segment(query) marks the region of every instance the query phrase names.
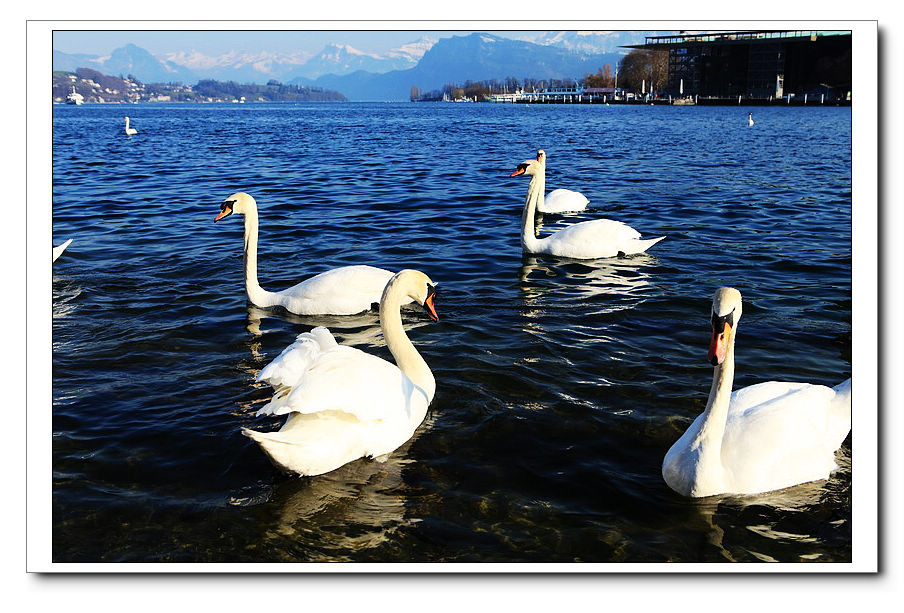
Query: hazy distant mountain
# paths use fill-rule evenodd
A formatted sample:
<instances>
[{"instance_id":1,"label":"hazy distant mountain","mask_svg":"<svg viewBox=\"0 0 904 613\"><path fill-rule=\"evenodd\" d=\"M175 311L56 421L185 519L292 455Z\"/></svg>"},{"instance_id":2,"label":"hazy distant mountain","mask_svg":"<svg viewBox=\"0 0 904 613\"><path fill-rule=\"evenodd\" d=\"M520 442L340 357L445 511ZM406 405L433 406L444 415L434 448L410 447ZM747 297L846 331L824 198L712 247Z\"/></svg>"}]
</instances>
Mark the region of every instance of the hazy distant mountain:
<instances>
[{"instance_id":1,"label":"hazy distant mountain","mask_svg":"<svg viewBox=\"0 0 904 613\"><path fill-rule=\"evenodd\" d=\"M579 79L607 64L615 66L620 56L615 54L576 53L560 47L508 39L484 33L441 39L428 51L414 68L377 75L360 71L351 75L325 75L313 81L317 85L339 91L352 100L408 100L412 85L426 92L439 88L448 83L463 83L468 80L477 81L513 77L520 80L525 78L544 79Z\"/></svg>"},{"instance_id":2,"label":"hazy distant mountain","mask_svg":"<svg viewBox=\"0 0 904 613\"><path fill-rule=\"evenodd\" d=\"M362 52L348 45L330 44L312 58L300 53L279 54L270 52L246 53L232 52L218 56L210 56L191 50L179 50L158 58L132 44L116 49L108 56L69 54L53 50L53 69L72 72L80 67L92 68L107 74L132 74L143 82L158 82L181 81L189 84L205 78L244 83L264 83L273 80L298 82L328 74L344 75L363 70L375 73L381 73L413 67L436 41L429 38L422 38L380 54Z\"/></svg>"},{"instance_id":3,"label":"hazy distant mountain","mask_svg":"<svg viewBox=\"0 0 904 613\"><path fill-rule=\"evenodd\" d=\"M366 53L347 45L329 44L321 52L283 77L288 80L300 77L314 79L325 74L345 75L362 70L375 73L383 73L395 70L402 70L415 66L424 54L436 41L432 39L422 39L382 54Z\"/></svg>"},{"instance_id":4,"label":"hazy distant mountain","mask_svg":"<svg viewBox=\"0 0 904 613\"><path fill-rule=\"evenodd\" d=\"M68 54L54 49L52 56L52 70L57 71L73 72L78 68L86 68L99 69L101 66L101 60L98 56L87 54Z\"/></svg>"},{"instance_id":5,"label":"hazy distant mountain","mask_svg":"<svg viewBox=\"0 0 904 613\"><path fill-rule=\"evenodd\" d=\"M144 82L196 82L199 76L189 70L171 62L159 60L143 49L133 44L128 44L112 51L109 56L101 56L81 54L68 54L57 51L53 51L53 69L72 72L81 67L94 69L111 76L125 76L132 75Z\"/></svg>"}]
</instances>

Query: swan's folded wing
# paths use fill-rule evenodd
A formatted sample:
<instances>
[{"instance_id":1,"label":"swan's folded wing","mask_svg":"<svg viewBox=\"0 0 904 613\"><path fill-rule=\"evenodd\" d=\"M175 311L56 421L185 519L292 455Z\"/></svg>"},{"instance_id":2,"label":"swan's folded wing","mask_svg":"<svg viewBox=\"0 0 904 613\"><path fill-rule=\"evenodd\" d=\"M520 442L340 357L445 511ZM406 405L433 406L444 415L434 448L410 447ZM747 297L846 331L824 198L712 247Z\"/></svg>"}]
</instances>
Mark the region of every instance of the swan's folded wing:
<instances>
[{"instance_id":1,"label":"swan's folded wing","mask_svg":"<svg viewBox=\"0 0 904 613\"><path fill-rule=\"evenodd\" d=\"M393 275L390 271L366 265L355 265L333 269L317 275L278 293L289 310L302 313L327 312L339 314L349 314L369 309L372 304L379 302L386 285Z\"/></svg>"},{"instance_id":2,"label":"swan's folded wing","mask_svg":"<svg viewBox=\"0 0 904 613\"><path fill-rule=\"evenodd\" d=\"M339 346L329 331L326 327L317 327L309 332L299 334L294 342L285 349L258 374L257 381L268 382L275 388L291 387L317 359L323 353L335 350Z\"/></svg>"},{"instance_id":3,"label":"swan's folded wing","mask_svg":"<svg viewBox=\"0 0 904 613\"><path fill-rule=\"evenodd\" d=\"M761 483L762 491L826 477L834 466L834 451L840 443L833 435L829 407L836 392L825 386L805 383L767 382L741 389L733 394L722 447L723 460L732 467L736 478L748 483Z\"/></svg>"},{"instance_id":4,"label":"swan's folded wing","mask_svg":"<svg viewBox=\"0 0 904 613\"><path fill-rule=\"evenodd\" d=\"M633 228L622 222L608 219L600 219L574 224L567 227L544 239L563 256L570 257L607 257L616 255L624 243L640 238L641 234ZM604 247L611 247L608 252Z\"/></svg>"},{"instance_id":5,"label":"swan's folded wing","mask_svg":"<svg viewBox=\"0 0 904 613\"><path fill-rule=\"evenodd\" d=\"M340 346L335 350L320 355L293 386L278 398L279 392L262 412L280 415L292 412L307 414L331 411L343 411L362 421L385 419L407 418L414 403L426 402L424 391L417 389L398 367L380 358L350 347Z\"/></svg>"},{"instance_id":6,"label":"swan's folded wing","mask_svg":"<svg viewBox=\"0 0 904 613\"><path fill-rule=\"evenodd\" d=\"M545 196L543 206L540 208L541 212L553 212L578 211L584 209L589 201L581 192L560 188L554 190Z\"/></svg>"},{"instance_id":7,"label":"swan's folded wing","mask_svg":"<svg viewBox=\"0 0 904 613\"><path fill-rule=\"evenodd\" d=\"M763 407L775 401L787 400L789 395L800 391L808 387L813 387L808 383L769 381L756 384L733 391L731 397L729 412L733 414L742 414L752 409Z\"/></svg>"}]
</instances>

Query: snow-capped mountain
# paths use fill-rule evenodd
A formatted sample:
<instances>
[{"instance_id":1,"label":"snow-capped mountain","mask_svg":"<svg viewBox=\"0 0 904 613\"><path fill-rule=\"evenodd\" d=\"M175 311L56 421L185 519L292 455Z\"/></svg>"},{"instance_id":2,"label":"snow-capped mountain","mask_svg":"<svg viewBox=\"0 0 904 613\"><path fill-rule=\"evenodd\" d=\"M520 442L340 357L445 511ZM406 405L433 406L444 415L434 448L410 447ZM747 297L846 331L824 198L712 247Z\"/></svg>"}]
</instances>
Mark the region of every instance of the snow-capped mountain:
<instances>
[{"instance_id":1,"label":"snow-capped mountain","mask_svg":"<svg viewBox=\"0 0 904 613\"><path fill-rule=\"evenodd\" d=\"M329 44L319 53L291 72L286 78L296 78L301 77L311 79L327 74L343 75L362 70L374 73L382 73L394 70L401 70L413 67L435 41L420 40L382 54L368 53L344 44Z\"/></svg>"},{"instance_id":2,"label":"snow-capped mountain","mask_svg":"<svg viewBox=\"0 0 904 613\"><path fill-rule=\"evenodd\" d=\"M63 53L55 50L53 56L53 70L72 71L80 67L92 68L107 74L131 74L145 82L160 82L181 81L189 83L202 79L209 79L264 83L273 79L281 81L313 79L326 74L343 75L362 70L376 74L412 68L435 43L435 39L423 38L380 54L363 52L348 45L328 44L319 54L261 52L257 53L230 52L219 56L207 55L194 50L180 50L157 57L132 44L117 49L107 56Z\"/></svg>"},{"instance_id":3,"label":"snow-capped mountain","mask_svg":"<svg viewBox=\"0 0 904 613\"><path fill-rule=\"evenodd\" d=\"M444 83L497 79L501 80L511 77L519 79L579 79L607 65L615 66L621 56L617 54L576 53L562 47L509 39L488 33L473 33L466 36L454 36L439 40L413 68L378 74L362 71L346 75L324 75L310 83L340 92L351 100L408 100L412 86L426 92L443 87Z\"/></svg>"},{"instance_id":4,"label":"snow-capped mountain","mask_svg":"<svg viewBox=\"0 0 904 613\"><path fill-rule=\"evenodd\" d=\"M593 54L608 53L627 54L630 50L623 47L627 45L643 44L646 36L664 35L664 32L614 30L616 31L554 31L542 33L532 41L537 44L560 47L578 53L586 53Z\"/></svg>"}]
</instances>

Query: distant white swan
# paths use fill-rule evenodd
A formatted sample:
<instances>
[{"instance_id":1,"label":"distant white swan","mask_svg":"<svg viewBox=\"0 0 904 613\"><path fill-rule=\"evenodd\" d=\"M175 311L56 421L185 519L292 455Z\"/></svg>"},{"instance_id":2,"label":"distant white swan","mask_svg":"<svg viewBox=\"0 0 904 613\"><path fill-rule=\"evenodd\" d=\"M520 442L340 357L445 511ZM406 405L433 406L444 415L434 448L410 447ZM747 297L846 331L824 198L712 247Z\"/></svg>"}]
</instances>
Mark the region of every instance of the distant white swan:
<instances>
[{"instance_id":1,"label":"distant white swan","mask_svg":"<svg viewBox=\"0 0 904 613\"><path fill-rule=\"evenodd\" d=\"M260 372L256 380L271 383L276 392L270 402L258 411L257 415L289 415L280 431L264 433L244 428L243 433L257 442L275 465L285 471L302 475L321 475L359 458L384 456L409 440L424 419L435 392L435 380L431 371L405 333L400 312L400 304L413 300L421 304L433 322L438 320L434 304L434 284L426 274L415 270L403 270L393 276L386 286L380 304L380 319L383 336L396 364L354 348L338 344L327 328L319 327L297 336L297 340Z\"/></svg>"},{"instance_id":2,"label":"distant white swan","mask_svg":"<svg viewBox=\"0 0 904 613\"><path fill-rule=\"evenodd\" d=\"M552 191L547 195L541 194L537 206L537 211L541 213L553 213L572 212L585 210L589 201L581 192L560 188ZM538 161L541 161L545 168L547 157L543 150L538 150Z\"/></svg>"},{"instance_id":3,"label":"distant white swan","mask_svg":"<svg viewBox=\"0 0 904 613\"><path fill-rule=\"evenodd\" d=\"M752 112L749 112L748 115L748 126L752 126L754 125L754 121L752 116Z\"/></svg>"},{"instance_id":4,"label":"distant white swan","mask_svg":"<svg viewBox=\"0 0 904 613\"><path fill-rule=\"evenodd\" d=\"M134 135L138 133L137 129L130 127L130 119L127 115L125 118L125 134L128 135Z\"/></svg>"},{"instance_id":5,"label":"distant white swan","mask_svg":"<svg viewBox=\"0 0 904 613\"><path fill-rule=\"evenodd\" d=\"M510 176L527 175L531 177L522 215L522 229L521 244L524 252L580 259L593 259L641 253L665 237L643 240L640 233L622 222L606 219L587 221L571 225L542 239L535 236L535 210L545 191L545 153L540 149L537 159L530 159L520 164Z\"/></svg>"},{"instance_id":6,"label":"distant white swan","mask_svg":"<svg viewBox=\"0 0 904 613\"><path fill-rule=\"evenodd\" d=\"M316 315L320 314L349 315L364 312L379 303L386 284L393 275L390 271L366 265L345 266L324 272L284 290L276 292L266 291L259 285L257 275L258 212L255 199L246 193L239 192L227 197L214 221L218 221L233 214L244 215L244 260L246 292L250 301L257 307L282 306L291 312L301 315Z\"/></svg>"},{"instance_id":7,"label":"distant white swan","mask_svg":"<svg viewBox=\"0 0 904 613\"><path fill-rule=\"evenodd\" d=\"M701 497L719 494L755 494L827 478L836 467L835 453L851 430L851 378L833 388L821 385L772 381L753 385L733 392L735 331L741 315L741 295L736 289L724 287L715 292L712 310L712 337L708 357L715 367L713 381L707 406L663 458L662 475L668 486L680 494L692 497Z\"/></svg>"},{"instance_id":8,"label":"distant white swan","mask_svg":"<svg viewBox=\"0 0 904 613\"><path fill-rule=\"evenodd\" d=\"M53 247L53 262L55 262L62 254L66 249L73 239L69 239L57 247Z\"/></svg>"}]
</instances>

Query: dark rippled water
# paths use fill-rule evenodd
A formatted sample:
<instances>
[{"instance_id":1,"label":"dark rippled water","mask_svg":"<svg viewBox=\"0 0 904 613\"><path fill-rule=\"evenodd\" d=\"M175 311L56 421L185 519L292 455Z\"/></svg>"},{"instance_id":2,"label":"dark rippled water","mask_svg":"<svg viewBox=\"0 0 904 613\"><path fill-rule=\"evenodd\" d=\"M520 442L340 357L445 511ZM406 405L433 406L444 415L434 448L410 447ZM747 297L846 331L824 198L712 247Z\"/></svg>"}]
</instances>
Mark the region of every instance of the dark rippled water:
<instances>
[{"instance_id":1,"label":"dark rippled water","mask_svg":"<svg viewBox=\"0 0 904 613\"><path fill-rule=\"evenodd\" d=\"M834 385L851 375L851 117L849 108L756 108L754 128L746 128L747 108L395 104L245 105L53 107L53 243L75 239L53 269L53 561L58 562L664 562L851 561L851 437L837 455L841 468L831 479L761 496L687 500L670 491L659 476L663 454L704 407L713 371L706 361L711 294L722 284L738 287L746 300L738 337L736 387L776 378ZM277 429L280 419L253 417L271 393L254 375L301 332L325 324L343 341L386 357L375 313L351 317L303 317L250 307L243 292L241 220L212 223L222 199L240 189L256 197L261 213L260 279L263 287L277 290L335 266L365 263L392 269L419 268L440 282L439 324L412 312L408 332L435 374L438 389L426 422L386 463L358 460L328 475L301 479L279 474L239 428ZM521 256L518 225L527 181L507 175L540 147L549 153L547 188L577 188L590 198L594 210L542 219L543 231L603 216L626 221L647 236L668 235L645 256L584 262ZM130 138L121 133L126 112L141 134Z\"/></svg>"}]
</instances>

